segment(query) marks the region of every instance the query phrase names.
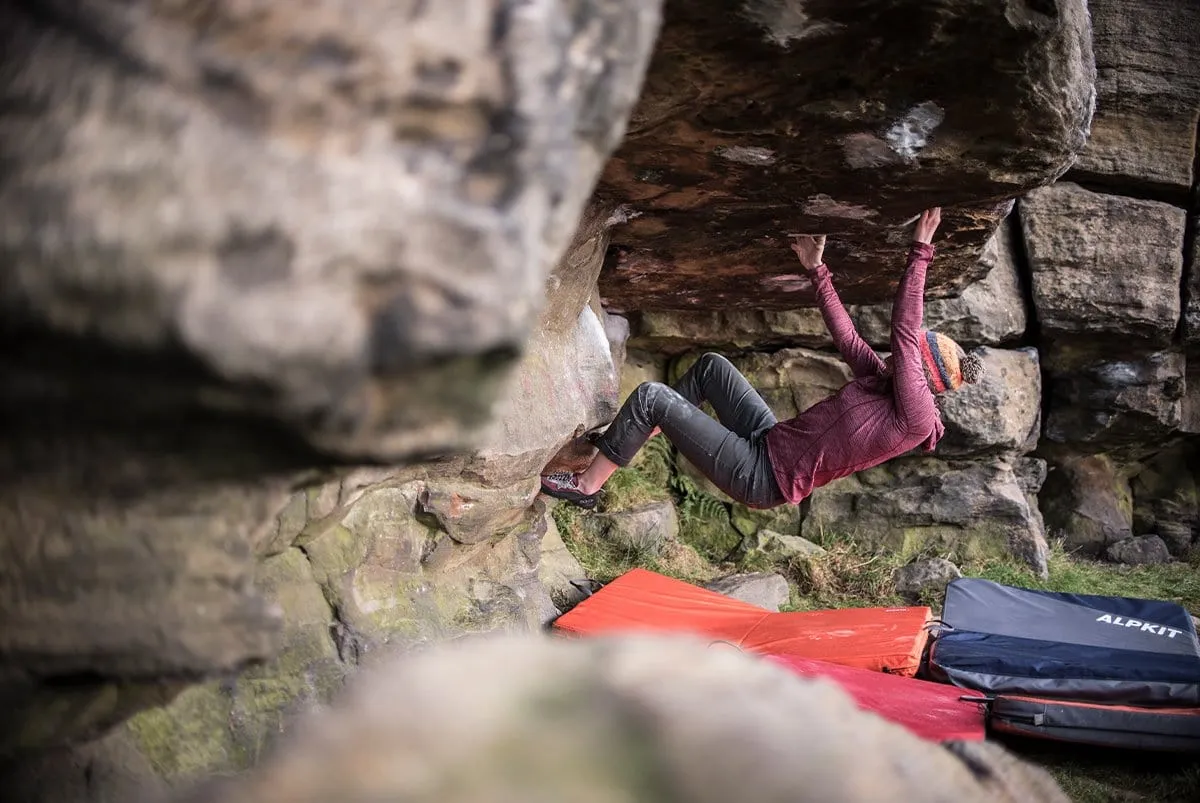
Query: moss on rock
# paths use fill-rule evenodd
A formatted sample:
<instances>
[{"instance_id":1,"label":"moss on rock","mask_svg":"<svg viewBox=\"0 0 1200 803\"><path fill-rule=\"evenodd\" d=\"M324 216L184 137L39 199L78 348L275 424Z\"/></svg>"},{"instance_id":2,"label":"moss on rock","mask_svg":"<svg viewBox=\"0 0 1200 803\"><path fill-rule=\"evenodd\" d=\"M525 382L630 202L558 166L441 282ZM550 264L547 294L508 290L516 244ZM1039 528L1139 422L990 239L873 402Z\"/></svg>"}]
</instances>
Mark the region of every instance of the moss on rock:
<instances>
[{"instance_id":1,"label":"moss on rock","mask_svg":"<svg viewBox=\"0 0 1200 803\"><path fill-rule=\"evenodd\" d=\"M918 557L941 556L953 561L982 561L990 559L1002 559L1010 554L1008 529L1002 526L989 526L985 523L973 527L963 528L947 525L905 527L899 532L887 533L888 537L871 545L888 548L904 562Z\"/></svg>"},{"instance_id":2,"label":"moss on rock","mask_svg":"<svg viewBox=\"0 0 1200 803\"><path fill-rule=\"evenodd\" d=\"M327 583L351 570L365 559L368 546L343 524L338 523L324 529L310 540L304 541L302 548L311 563L315 578L322 584Z\"/></svg>"},{"instance_id":3,"label":"moss on rock","mask_svg":"<svg viewBox=\"0 0 1200 803\"><path fill-rule=\"evenodd\" d=\"M214 682L190 688L181 693L169 706L147 710L130 719L126 724L139 749L161 776L173 783L203 776L219 770L243 769L249 766L248 757L237 749L230 726L232 702L219 683Z\"/></svg>"},{"instance_id":4,"label":"moss on rock","mask_svg":"<svg viewBox=\"0 0 1200 803\"><path fill-rule=\"evenodd\" d=\"M254 581L264 598L284 612L276 656L225 680L190 688L169 705L147 711L127 723L128 732L159 775L173 782L216 773L242 770L258 761L296 716L313 707L330 701L356 663L375 662L385 645L404 649L476 632L536 629L555 613L550 598L538 580L539 540L548 531L546 507L525 508L525 490L473 495L461 481L439 499L443 516L453 517L460 530L472 515L487 523L461 543L436 529L441 519L424 513L422 502L428 481L386 479L362 489L353 500L339 504L327 485L294 494L278 518L293 547L277 540L272 554L257 565ZM505 510L464 512L458 504L491 503ZM92 702L111 707L108 692Z\"/></svg>"},{"instance_id":5,"label":"moss on rock","mask_svg":"<svg viewBox=\"0 0 1200 803\"><path fill-rule=\"evenodd\" d=\"M280 652L270 662L248 669L235 679L189 688L169 705L144 712L126 724L141 750L161 776L173 781L224 771L239 770L251 766L284 728L288 719L313 702L328 702L347 674L330 634L334 617L306 557L299 549L290 548L259 563L256 581L264 596L285 610Z\"/></svg>"},{"instance_id":6,"label":"moss on rock","mask_svg":"<svg viewBox=\"0 0 1200 803\"><path fill-rule=\"evenodd\" d=\"M730 510L730 518L733 526L742 536L751 536L764 529L786 535L800 535L801 511L798 505L786 504L770 509L752 509L741 503L734 503Z\"/></svg>"}]
</instances>

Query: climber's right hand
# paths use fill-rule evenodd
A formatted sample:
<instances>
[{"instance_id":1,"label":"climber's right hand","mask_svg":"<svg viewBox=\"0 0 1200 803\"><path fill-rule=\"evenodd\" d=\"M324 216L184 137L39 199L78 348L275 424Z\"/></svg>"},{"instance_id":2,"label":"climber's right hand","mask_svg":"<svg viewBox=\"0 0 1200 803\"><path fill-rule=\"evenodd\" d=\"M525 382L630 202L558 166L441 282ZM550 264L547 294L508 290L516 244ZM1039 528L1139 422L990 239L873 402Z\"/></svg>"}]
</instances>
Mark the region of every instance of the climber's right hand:
<instances>
[{"instance_id":1,"label":"climber's right hand","mask_svg":"<svg viewBox=\"0 0 1200 803\"><path fill-rule=\"evenodd\" d=\"M791 244L791 248L807 271L813 270L823 263L823 252L826 241L826 235L814 237L810 235L803 235L797 237Z\"/></svg>"},{"instance_id":2,"label":"climber's right hand","mask_svg":"<svg viewBox=\"0 0 1200 803\"><path fill-rule=\"evenodd\" d=\"M933 207L922 212L917 221L914 232L913 241L931 245L933 236L940 223L941 217L941 211L940 207Z\"/></svg>"}]
</instances>

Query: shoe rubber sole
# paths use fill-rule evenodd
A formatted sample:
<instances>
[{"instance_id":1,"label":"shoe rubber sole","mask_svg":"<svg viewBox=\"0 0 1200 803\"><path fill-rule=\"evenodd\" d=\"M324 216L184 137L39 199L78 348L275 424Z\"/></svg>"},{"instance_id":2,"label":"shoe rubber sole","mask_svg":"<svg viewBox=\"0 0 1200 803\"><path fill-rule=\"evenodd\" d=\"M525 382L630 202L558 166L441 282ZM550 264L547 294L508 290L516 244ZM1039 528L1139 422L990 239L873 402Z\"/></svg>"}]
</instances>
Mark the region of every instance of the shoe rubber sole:
<instances>
[{"instance_id":1,"label":"shoe rubber sole","mask_svg":"<svg viewBox=\"0 0 1200 803\"><path fill-rule=\"evenodd\" d=\"M564 494L548 488L543 485L540 492L546 495L575 505L584 509L590 510L595 508L598 500L596 495L586 496Z\"/></svg>"}]
</instances>

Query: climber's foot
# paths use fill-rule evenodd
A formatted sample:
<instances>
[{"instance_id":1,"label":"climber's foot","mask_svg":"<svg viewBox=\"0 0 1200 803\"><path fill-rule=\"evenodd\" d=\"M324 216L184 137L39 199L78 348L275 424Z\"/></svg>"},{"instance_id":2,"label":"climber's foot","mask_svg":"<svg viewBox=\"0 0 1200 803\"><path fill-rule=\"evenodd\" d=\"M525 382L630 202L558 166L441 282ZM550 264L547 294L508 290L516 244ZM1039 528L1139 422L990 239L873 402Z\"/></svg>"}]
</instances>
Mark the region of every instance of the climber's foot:
<instances>
[{"instance_id":1,"label":"climber's foot","mask_svg":"<svg viewBox=\"0 0 1200 803\"><path fill-rule=\"evenodd\" d=\"M586 509L591 509L596 506L599 494L588 494L583 492L578 485L578 475L570 472L555 472L541 477L541 491L550 496L567 501Z\"/></svg>"}]
</instances>

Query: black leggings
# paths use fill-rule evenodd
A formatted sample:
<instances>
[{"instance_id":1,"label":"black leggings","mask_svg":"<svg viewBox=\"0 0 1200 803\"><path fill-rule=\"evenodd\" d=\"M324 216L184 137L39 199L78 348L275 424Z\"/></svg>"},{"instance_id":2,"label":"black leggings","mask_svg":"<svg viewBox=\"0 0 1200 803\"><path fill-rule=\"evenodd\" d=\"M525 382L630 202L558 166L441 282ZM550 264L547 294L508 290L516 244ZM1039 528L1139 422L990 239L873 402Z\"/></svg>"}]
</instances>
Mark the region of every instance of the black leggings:
<instances>
[{"instance_id":1,"label":"black leggings","mask_svg":"<svg viewBox=\"0 0 1200 803\"><path fill-rule=\"evenodd\" d=\"M705 353L683 376L673 388L658 382L642 383L627 399L613 422L596 442L599 451L618 466L626 466L648 439L650 432L657 426L688 460L728 496L753 508L771 508L786 502L776 483L768 456L764 436L777 422L775 415L746 379L721 354ZM706 400L714 407L719 423L698 408Z\"/></svg>"}]
</instances>

